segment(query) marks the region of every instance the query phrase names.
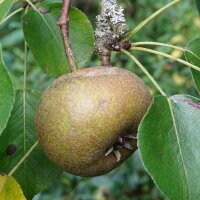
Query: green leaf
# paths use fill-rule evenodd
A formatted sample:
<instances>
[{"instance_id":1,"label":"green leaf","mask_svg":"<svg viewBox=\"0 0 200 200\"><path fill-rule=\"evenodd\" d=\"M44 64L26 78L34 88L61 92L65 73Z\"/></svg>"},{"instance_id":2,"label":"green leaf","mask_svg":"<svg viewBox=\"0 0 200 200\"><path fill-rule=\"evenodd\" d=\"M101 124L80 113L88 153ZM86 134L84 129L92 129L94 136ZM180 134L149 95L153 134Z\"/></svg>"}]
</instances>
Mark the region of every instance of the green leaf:
<instances>
[{"instance_id":1,"label":"green leaf","mask_svg":"<svg viewBox=\"0 0 200 200\"><path fill-rule=\"evenodd\" d=\"M155 100L150 109L144 118L139 128L139 134L138 145L142 160L147 170L161 190L163 191L170 200L194 200L199 199L200 193L199 187L200 183L200 153L199 149L200 145L200 100L189 96L177 95L169 99L160 96L155 98Z\"/></svg>"},{"instance_id":2,"label":"green leaf","mask_svg":"<svg viewBox=\"0 0 200 200\"><path fill-rule=\"evenodd\" d=\"M14 178L10 176L4 175L1 174L0 177L0 199L3 200L25 200L25 198L23 194L22 189L21 190L20 186Z\"/></svg>"},{"instance_id":3,"label":"green leaf","mask_svg":"<svg viewBox=\"0 0 200 200\"><path fill-rule=\"evenodd\" d=\"M92 55L94 51L94 42L95 42L94 38L94 34L93 29L90 22L84 13L79 10L76 8L71 8L70 15L69 31L69 35L72 46L73 51L75 55L76 60L79 67L84 67L86 63L87 62L88 62Z\"/></svg>"},{"instance_id":4,"label":"green leaf","mask_svg":"<svg viewBox=\"0 0 200 200\"><path fill-rule=\"evenodd\" d=\"M39 13L35 10L31 10L24 16L23 21L23 27L25 38L31 50L36 61L40 66L48 75L53 76L59 76L65 73L69 72L69 65L65 55L63 43L61 37L60 30L56 23L60 14L61 4L59 3L55 3L44 6L46 7L44 8L49 10L49 13L43 14ZM84 66L85 64L90 58L93 52L94 46L94 36L91 24L90 23L87 18L82 12L75 8L71 8L70 13L70 22L69 27L70 39L75 56L77 64L79 68Z\"/></svg>"},{"instance_id":5,"label":"green leaf","mask_svg":"<svg viewBox=\"0 0 200 200\"><path fill-rule=\"evenodd\" d=\"M1 171L7 174L12 170L23 157L36 141L36 138L34 124L34 119L35 111L40 95L40 93L32 91L18 91L16 95L16 99L12 113L6 128L2 134L0 138L1 143L0 148L0 171ZM24 162L17 170L14 174L14 176L21 186L23 190L26 197L30 199L36 194L48 187L61 175L62 171L55 166L44 154L40 147L38 145Z\"/></svg>"},{"instance_id":6,"label":"green leaf","mask_svg":"<svg viewBox=\"0 0 200 200\"><path fill-rule=\"evenodd\" d=\"M11 7L13 3L13 0L0 0L0 24L1 22L4 18Z\"/></svg>"},{"instance_id":7,"label":"green leaf","mask_svg":"<svg viewBox=\"0 0 200 200\"><path fill-rule=\"evenodd\" d=\"M196 0L196 5L199 12L200 14L200 0Z\"/></svg>"},{"instance_id":8,"label":"green leaf","mask_svg":"<svg viewBox=\"0 0 200 200\"><path fill-rule=\"evenodd\" d=\"M186 46L186 50L190 50L188 51L186 51L185 54L187 61L199 67L200 67L200 38L199 38L197 39L196 39L192 41ZM193 79L195 83L197 89L200 94L200 72L197 71L193 69L191 70L193 77Z\"/></svg>"},{"instance_id":9,"label":"green leaf","mask_svg":"<svg viewBox=\"0 0 200 200\"><path fill-rule=\"evenodd\" d=\"M5 127L10 115L10 113L12 109L14 101L14 91L12 82L8 73L5 67L3 59L1 44L0 46L0 135Z\"/></svg>"}]
</instances>

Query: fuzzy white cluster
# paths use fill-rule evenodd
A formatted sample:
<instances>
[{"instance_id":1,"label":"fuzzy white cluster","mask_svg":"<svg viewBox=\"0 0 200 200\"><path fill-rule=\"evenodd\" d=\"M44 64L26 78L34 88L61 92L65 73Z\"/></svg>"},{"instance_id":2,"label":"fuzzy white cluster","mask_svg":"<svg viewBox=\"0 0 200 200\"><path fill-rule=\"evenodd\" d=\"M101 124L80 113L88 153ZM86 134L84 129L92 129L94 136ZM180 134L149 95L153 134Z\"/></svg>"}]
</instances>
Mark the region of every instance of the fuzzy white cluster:
<instances>
[{"instance_id":1,"label":"fuzzy white cluster","mask_svg":"<svg viewBox=\"0 0 200 200\"><path fill-rule=\"evenodd\" d=\"M97 41L102 41L104 40L106 42L112 43L115 41L116 41L127 32L128 32L129 29L126 23L126 20L123 12L124 10L120 7L117 6L117 4L116 0L102 0L102 10L101 14L97 16L96 20L96 28L95 35L97 39Z\"/></svg>"},{"instance_id":2,"label":"fuzzy white cluster","mask_svg":"<svg viewBox=\"0 0 200 200\"><path fill-rule=\"evenodd\" d=\"M101 16L102 15L98 15L96 18L97 22L96 21L97 27L95 31L95 36L98 38L102 38L106 36L110 36L112 35L112 31L110 26L106 18Z\"/></svg>"}]
</instances>

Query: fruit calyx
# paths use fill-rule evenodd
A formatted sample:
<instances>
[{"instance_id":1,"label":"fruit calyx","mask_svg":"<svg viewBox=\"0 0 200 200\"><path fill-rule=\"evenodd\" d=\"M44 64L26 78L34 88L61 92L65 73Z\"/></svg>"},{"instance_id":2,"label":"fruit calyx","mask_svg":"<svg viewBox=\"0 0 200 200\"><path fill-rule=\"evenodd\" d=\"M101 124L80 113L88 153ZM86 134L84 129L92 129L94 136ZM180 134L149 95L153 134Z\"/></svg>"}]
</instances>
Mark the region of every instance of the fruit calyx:
<instances>
[{"instance_id":1,"label":"fruit calyx","mask_svg":"<svg viewBox=\"0 0 200 200\"><path fill-rule=\"evenodd\" d=\"M108 154L114 153L115 157L116 157L116 161L119 162L121 159L121 154L119 150L124 148L129 150L133 150L134 149L131 144L126 140L129 139L137 140L137 137L136 137L131 134L126 134L126 135L118 137L116 142L115 142L113 146L112 146L108 149L106 150L105 155L106 156L110 155Z\"/></svg>"}]
</instances>

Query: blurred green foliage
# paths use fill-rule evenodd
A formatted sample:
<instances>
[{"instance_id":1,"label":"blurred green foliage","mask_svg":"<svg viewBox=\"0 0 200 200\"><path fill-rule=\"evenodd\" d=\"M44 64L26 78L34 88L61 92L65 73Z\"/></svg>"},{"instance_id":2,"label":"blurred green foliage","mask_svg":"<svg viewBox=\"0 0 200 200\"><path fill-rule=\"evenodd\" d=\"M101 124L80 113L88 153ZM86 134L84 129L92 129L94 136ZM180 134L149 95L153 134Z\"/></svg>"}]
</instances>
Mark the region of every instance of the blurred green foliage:
<instances>
[{"instance_id":1,"label":"blurred green foliage","mask_svg":"<svg viewBox=\"0 0 200 200\"><path fill-rule=\"evenodd\" d=\"M123 164L111 173L100 177L90 178L83 178L64 173L61 179L50 188L35 197L34 200L92 200L161 200L165 198L159 191L143 167L138 153L136 153ZM168 43L185 47L189 41L199 36L200 22L200 18L196 9L194 0L185 0L175 6L158 17L137 34L132 41L154 41ZM184 93L196 96L198 95L195 89L189 68L174 62L163 58L159 56L155 56L137 52L135 54L153 76L168 95ZM0 26L0 41L3 47L5 62L11 74L16 89L23 88L24 60L24 41L21 20L22 14L19 14L7 22ZM127 21L132 28L162 6L169 2L169 0L158 1L152 0L119 0L119 2L125 10ZM27 82L27 88L32 88L43 91L53 80L42 72L35 62L29 50L28 55ZM135 73L141 77L150 88L152 94L157 95L157 91L135 64L124 55L114 52L112 55L112 65L125 68ZM100 1L95 0L74 0L73 4L86 13L95 27L95 16L100 12ZM157 50L165 52L180 58L184 58L183 54L175 50L164 47L156 47ZM92 59L88 62L88 66L100 65L97 55L93 55ZM14 5L10 12L21 6L21 3Z\"/></svg>"}]
</instances>

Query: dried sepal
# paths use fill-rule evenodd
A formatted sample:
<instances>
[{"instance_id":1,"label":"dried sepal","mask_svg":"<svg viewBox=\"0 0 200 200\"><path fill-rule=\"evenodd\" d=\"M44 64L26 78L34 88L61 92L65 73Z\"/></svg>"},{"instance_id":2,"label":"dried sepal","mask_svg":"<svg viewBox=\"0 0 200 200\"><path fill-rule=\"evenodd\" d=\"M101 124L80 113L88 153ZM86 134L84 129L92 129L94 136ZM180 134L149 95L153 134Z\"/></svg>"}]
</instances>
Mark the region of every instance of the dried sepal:
<instances>
[{"instance_id":1,"label":"dried sepal","mask_svg":"<svg viewBox=\"0 0 200 200\"><path fill-rule=\"evenodd\" d=\"M127 142L127 139L137 139L137 137L136 137L131 134L127 134L123 136L119 136L117 139L115 144L107 150L106 151L105 156L107 156L111 154L111 153L115 153L114 154L116 158L116 160L118 163L121 159L121 154L119 150L124 148L129 150L133 150L133 148L130 143Z\"/></svg>"},{"instance_id":2,"label":"dried sepal","mask_svg":"<svg viewBox=\"0 0 200 200\"><path fill-rule=\"evenodd\" d=\"M133 139L137 140L138 138L130 134L127 134L123 136L124 138Z\"/></svg>"},{"instance_id":3,"label":"dried sepal","mask_svg":"<svg viewBox=\"0 0 200 200\"><path fill-rule=\"evenodd\" d=\"M111 147L106 151L105 156L107 156L113 152L113 146Z\"/></svg>"},{"instance_id":4,"label":"dried sepal","mask_svg":"<svg viewBox=\"0 0 200 200\"><path fill-rule=\"evenodd\" d=\"M130 143L125 143L124 142L123 147L130 150L133 150L133 148Z\"/></svg>"},{"instance_id":5,"label":"dried sepal","mask_svg":"<svg viewBox=\"0 0 200 200\"><path fill-rule=\"evenodd\" d=\"M114 150L114 154L116 158L116 160L118 163L121 159L121 152L120 154L119 150Z\"/></svg>"}]
</instances>

